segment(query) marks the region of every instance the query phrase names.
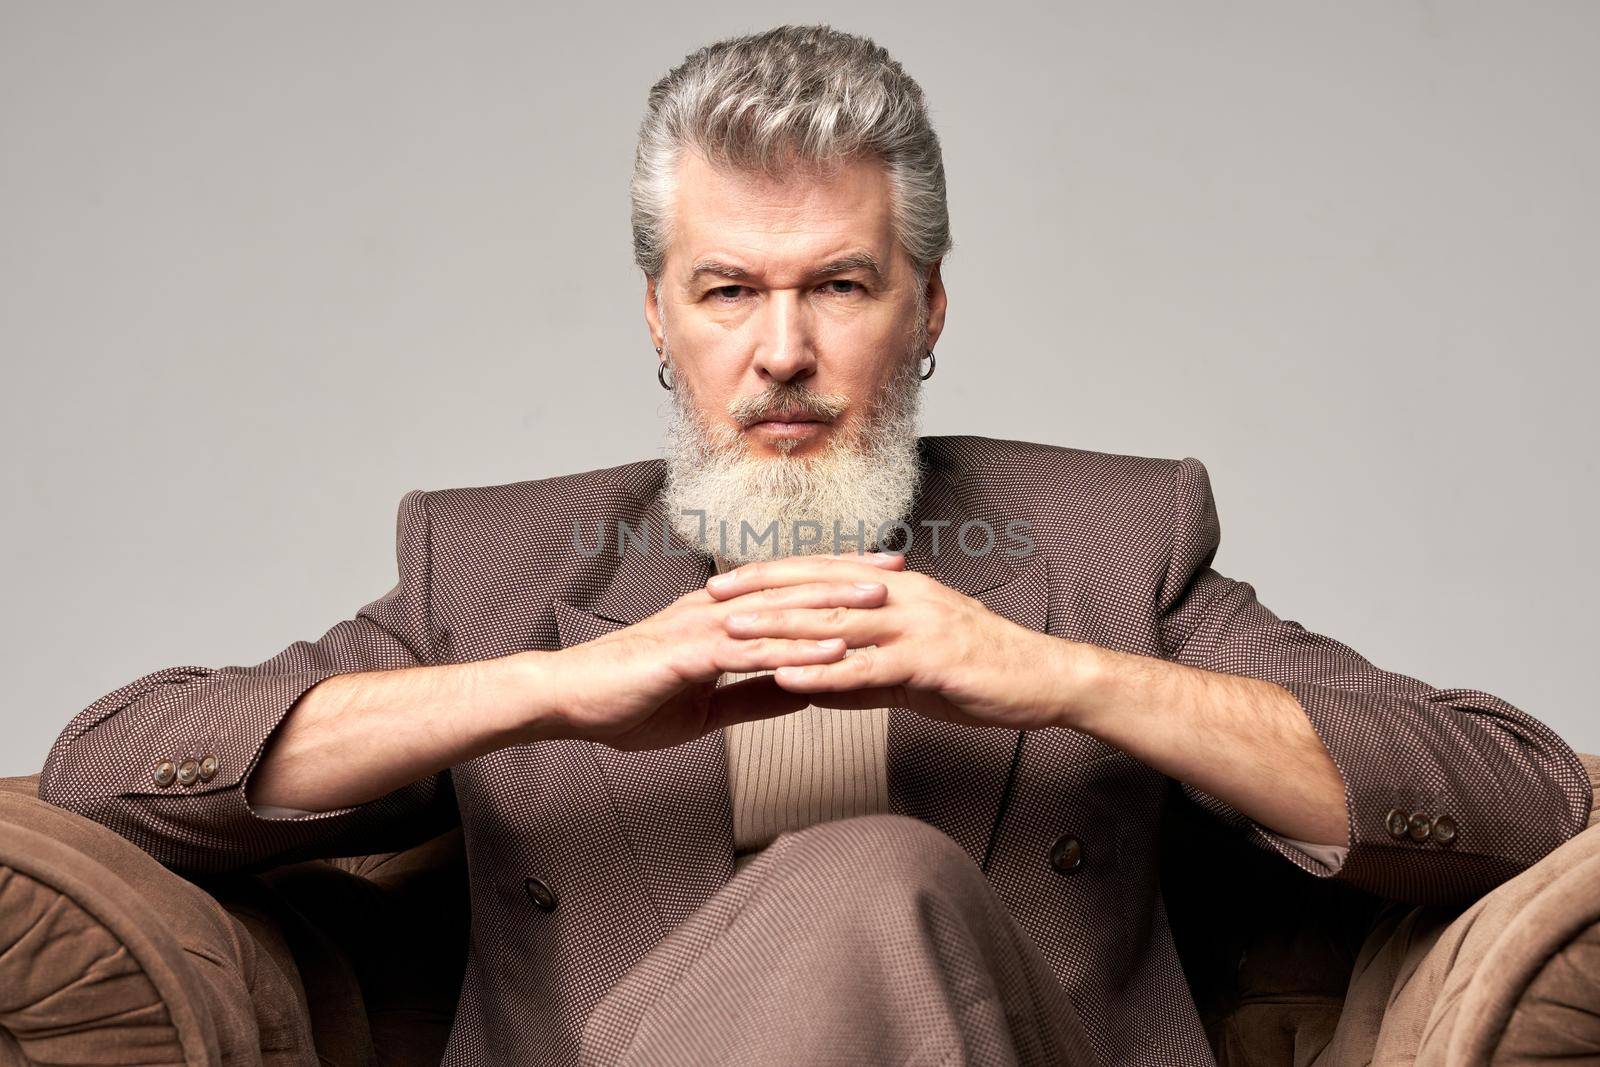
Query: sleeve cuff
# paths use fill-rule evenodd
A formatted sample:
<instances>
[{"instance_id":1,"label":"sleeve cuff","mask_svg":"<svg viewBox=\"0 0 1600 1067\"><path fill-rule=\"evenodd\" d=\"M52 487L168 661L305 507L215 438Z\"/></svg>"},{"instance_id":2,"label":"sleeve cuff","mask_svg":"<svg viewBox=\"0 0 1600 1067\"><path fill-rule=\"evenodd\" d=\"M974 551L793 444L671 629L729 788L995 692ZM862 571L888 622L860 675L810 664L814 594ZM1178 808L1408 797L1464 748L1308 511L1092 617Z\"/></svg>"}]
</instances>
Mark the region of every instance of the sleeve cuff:
<instances>
[{"instance_id":1,"label":"sleeve cuff","mask_svg":"<svg viewBox=\"0 0 1600 1067\"><path fill-rule=\"evenodd\" d=\"M1322 867L1321 873L1325 875L1333 875L1343 867L1349 852L1349 847L1307 842L1292 838L1282 837L1283 842L1305 854L1306 858Z\"/></svg>"},{"instance_id":2,"label":"sleeve cuff","mask_svg":"<svg viewBox=\"0 0 1600 1067\"><path fill-rule=\"evenodd\" d=\"M307 817L322 813L309 810L282 806L263 804L249 805L257 816L269 820L292 819Z\"/></svg>"}]
</instances>

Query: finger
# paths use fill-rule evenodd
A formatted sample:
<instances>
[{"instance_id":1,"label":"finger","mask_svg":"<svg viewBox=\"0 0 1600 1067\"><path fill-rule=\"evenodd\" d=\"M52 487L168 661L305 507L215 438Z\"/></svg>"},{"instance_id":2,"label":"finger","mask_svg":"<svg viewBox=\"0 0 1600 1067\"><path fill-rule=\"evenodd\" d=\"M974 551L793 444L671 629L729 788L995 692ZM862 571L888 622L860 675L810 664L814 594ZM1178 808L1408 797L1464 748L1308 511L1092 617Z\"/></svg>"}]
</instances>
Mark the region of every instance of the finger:
<instances>
[{"instance_id":1,"label":"finger","mask_svg":"<svg viewBox=\"0 0 1600 1067\"><path fill-rule=\"evenodd\" d=\"M792 692L782 688L792 700L817 707L845 711L871 710L908 705L906 690L904 686L869 686L861 688L851 688L835 691ZM772 679L777 686L776 676L763 676Z\"/></svg>"},{"instance_id":2,"label":"finger","mask_svg":"<svg viewBox=\"0 0 1600 1067\"><path fill-rule=\"evenodd\" d=\"M778 638L819 640L835 637L843 638L852 648L884 642L896 635L896 619L888 613L871 608L855 608L834 606L825 608L800 608L734 613L723 619L723 628L730 636L744 639L759 638Z\"/></svg>"},{"instance_id":3,"label":"finger","mask_svg":"<svg viewBox=\"0 0 1600 1067\"><path fill-rule=\"evenodd\" d=\"M830 663L788 666L777 669L772 676L778 685L788 691L798 693L836 693L855 690L880 690L903 689L903 679L895 677L892 657L880 648L860 648L854 654ZM896 699L889 703L904 704L904 699Z\"/></svg>"},{"instance_id":4,"label":"finger","mask_svg":"<svg viewBox=\"0 0 1600 1067\"><path fill-rule=\"evenodd\" d=\"M846 641L838 637L820 640L761 637L751 640L730 640L719 644L714 654L714 661L719 671L741 673L770 670L787 666L828 663L844 657L847 651Z\"/></svg>"},{"instance_id":5,"label":"finger","mask_svg":"<svg viewBox=\"0 0 1600 1067\"><path fill-rule=\"evenodd\" d=\"M812 582L789 586L774 586L753 590L724 601L711 601L722 605L722 616L745 613L794 608L859 607L863 608L880 606L887 601L887 586L881 581L849 582Z\"/></svg>"},{"instance_id":6,"label":"finger","mask_svg":"<svg viewBox=\"0 0 1600 1067\"><path fill-rule=\"evenodd\" d=\"M795 556L752 563L711 577L704 588L720 601L761 588L793 585L822 581L872 581L886 571L904 571L904 556L896 553L865 554Z\"/></svg>"}]
</instances>

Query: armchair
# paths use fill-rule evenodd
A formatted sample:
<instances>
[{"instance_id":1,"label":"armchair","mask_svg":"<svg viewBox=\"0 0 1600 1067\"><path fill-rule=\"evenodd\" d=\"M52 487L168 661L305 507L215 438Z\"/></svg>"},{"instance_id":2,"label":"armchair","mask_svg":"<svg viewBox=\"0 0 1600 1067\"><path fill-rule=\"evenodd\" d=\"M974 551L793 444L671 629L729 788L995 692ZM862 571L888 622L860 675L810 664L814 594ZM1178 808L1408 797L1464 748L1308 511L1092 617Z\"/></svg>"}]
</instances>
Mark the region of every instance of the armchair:
<instances>
[{"instance_id":1,"label":"armchair","mask_svg":"<svg viewBox=\"0 0 1600 1067\"><path fill-rule=\"evenodd\" d=\"M468 925L465 862L460 828L398 853L302 862L258 872L186 880L111 830L37 798L37 775L0 780L0 1063L331 1065L338 1067L438 1064L448 1034L464 966ZM1452 1067L1600 1058L1600 812L1591 814L1587 829L1517 876L1463 908L1422 907L1387 901L1305 873L1231 835L1192 804L1173 803L1163 827L1163 890L1178 950L1221 1067L1428 1064ZM1600 792L1600 757L1583 755L1590 777Z\"/></svg>"}]
</instances>

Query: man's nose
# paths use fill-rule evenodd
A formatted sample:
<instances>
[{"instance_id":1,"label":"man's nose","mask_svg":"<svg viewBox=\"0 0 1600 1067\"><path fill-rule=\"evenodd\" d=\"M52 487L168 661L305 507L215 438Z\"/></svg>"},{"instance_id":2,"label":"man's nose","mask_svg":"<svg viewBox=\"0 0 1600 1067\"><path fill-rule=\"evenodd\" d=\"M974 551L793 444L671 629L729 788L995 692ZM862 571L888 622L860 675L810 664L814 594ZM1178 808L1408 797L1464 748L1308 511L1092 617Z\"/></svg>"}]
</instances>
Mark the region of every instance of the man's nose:
<instances>
[{"instance_id":1,"label":"man's nose","mask_svg":"<svg viewBox=\"0 0 1600 1067\"><path fill-rule=\"evenodd\" d=\"M793 290L774 290L762 311L757 326L759 333L755 340L755 369L763 378L783 382L805 378L815 372L816 360L807 310L800 295Z\"/></svg>"}]
</instances>

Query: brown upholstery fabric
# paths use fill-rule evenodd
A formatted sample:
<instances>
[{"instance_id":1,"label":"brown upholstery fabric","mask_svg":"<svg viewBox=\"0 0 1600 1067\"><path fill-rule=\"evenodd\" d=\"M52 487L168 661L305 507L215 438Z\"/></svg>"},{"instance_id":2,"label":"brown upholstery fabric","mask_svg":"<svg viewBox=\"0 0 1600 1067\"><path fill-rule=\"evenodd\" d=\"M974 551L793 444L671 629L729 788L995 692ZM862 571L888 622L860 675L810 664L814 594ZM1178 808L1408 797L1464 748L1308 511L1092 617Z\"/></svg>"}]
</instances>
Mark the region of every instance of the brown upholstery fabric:
<instances>
[{"instance_id":1,"label":"brown upholstery fabric","mask_svg":"<svg viewBox=\"0 0 1600 1067\"><path fill-rule=\"evenodd\" d=\"M1595 1000L1600 981L1600 925L1589 925L1539 967L1509 1016L1494 1052L1496 1062L1519 1064L1542 1062L1600 1062L1600 1005ZM1590 879L1588 893L1600 893L1600 882Z\"/></svg>"},{"instance_id":2,"label":"brown upholstery fabric","mask_svg":"<svg viewBox=\"0 0 1600 1067\"><path fill-rule=\"evenodd\" d=\"M1591 812L1588 829L1515 878L1464 910L1389 904L1379 914L1356 961L1337 1030L1316 1067L1350 1064L1399 1065L1451 1065L1523 1064L1542 1060L1582 1062L1600 1046L1600 970L1588 966L1600 917L1600 817ZM1600 758L1585 753L1582 765L1600 787Z\"/></svg>"},{"instance_id":3,"label":"brown upholstery fabric","mask_svg":"<svg viewBox=\"0 0 1600 1067\"><path fill-rule=\"evenodd\" d=\"M32 798L37 797L39 773L26 776L0 778L0 794L8 793Z\"/></svg>"},{"instance_id":4,"label":"brown upholstery fabric","mask_svg":"<svg viewBox=\"0 0 1600 1067\"><path fill-rule=\"evenodd\" d=\"M1307 883L1252 855L1183 807L1170 810L1163 843L1163 883L1174 933L1210 1039L1222 1065L1396 1065L1418 1063L1486 1064L1600 1060L1600 962L1594 959L1600 924L1592 915L1600 884L1590 857L1600 852L1600 812L1591 811L1587 832L1469 908L1413 905L1335 891L1325 883ZM1594 788L1600 788L1600 756L1579 755ZM1444 1051L1454 1046L1465 1059L1446 1061ZM1461 1000L1470 989L1475 1005L1464 1012Z\"/></svg>"},{"instance_id":5,"label":"brown upholstery fabric","mask_svg":"<svg viewBox=\"0 0 1600 1067\"><path fill-rule=\"evenodd\" d=\"M188 1057L195 1062L300 1064L313 1055L313 1043L291 981L242 925L206 893L105 828L11 788L0 795L0 1019L21 1052L31 1060L46 1063L144 1064Z\"/></svg>"},{"instance_id":6,"label":"brown upholstery fabric","mask_svg":"<svg viewBox=\"0 0 1600 1067\"><path fill-rule=\"evenodd\" d=\"M54 885L48 885L10 868L0 868L0 940L8 957L0 974L0 1024L15 1040L17 1049L30 1061L104 1063L180 1061L197 1040L209 1046L198 1020L191 1020L186 1034L168 1011L166 994L135 953L158 952L145 943L129 948L118 934ZM118 1020L114 1029L97 1025L108 1015Z\"/></svg>"},{"instance_id":7,"label":"brown upholstery fabric","mask_svg":"<svg viewBox=\"0 0 1600 1067\"><path fill-rule=\"evenodd\" d=\"M1527 988L1508 1019L1493 1061L1511 1065L1545 1061L1600 1061L1600 922L1584 926L1568 917L1559 918L1564 927L1578 930L1578 936L1557 947L1543 964L1534 970ZM1596 790L1600 790L1600 756L1581 755ZM1580 908L1587 888L1581 881L1562 881ZM1587 891L1592 896L1600 896L1600 880L1591 879ZM1600 810L1589 813L1589 827L1600 825Z\"/></svg>"}]
</instances>

